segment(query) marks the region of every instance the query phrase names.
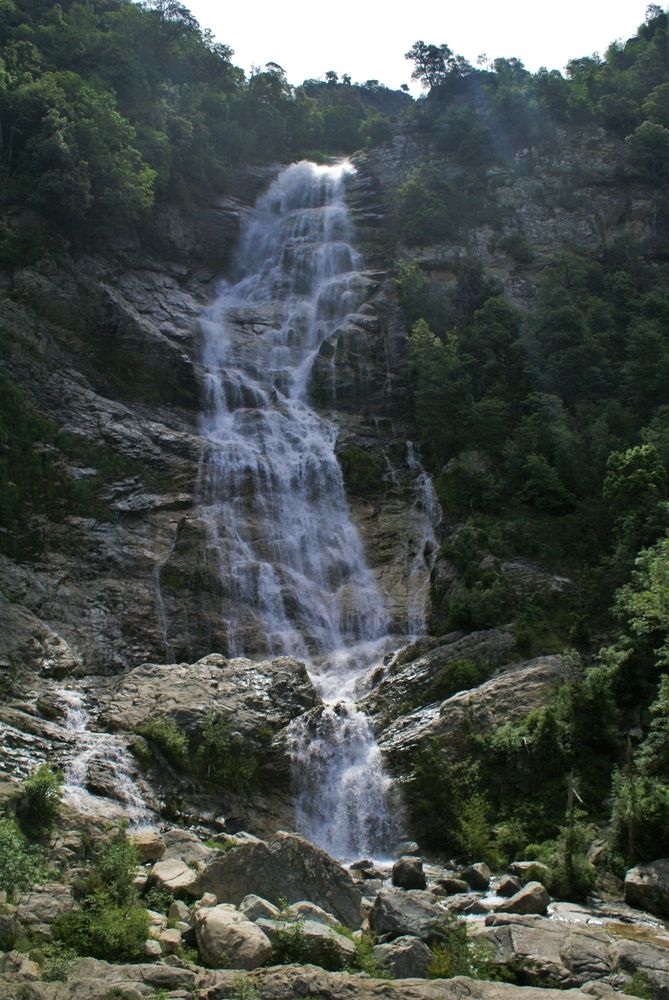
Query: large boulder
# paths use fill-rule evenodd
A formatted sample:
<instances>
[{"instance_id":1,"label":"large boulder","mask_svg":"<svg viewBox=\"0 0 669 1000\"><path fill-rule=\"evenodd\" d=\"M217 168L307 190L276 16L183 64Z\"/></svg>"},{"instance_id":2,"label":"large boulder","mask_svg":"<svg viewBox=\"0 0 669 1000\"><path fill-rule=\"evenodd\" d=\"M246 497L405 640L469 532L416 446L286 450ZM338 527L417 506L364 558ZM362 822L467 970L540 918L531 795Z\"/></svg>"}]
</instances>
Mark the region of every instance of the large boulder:
<instances>
[{"instance_id":1,"label":"large boulder","mask_svg":"<svg viewBox=\"0 0 669 1000\"><path fill-rule=\"evenodd\" d=\"M201 894L196 887L198 877L198 873L185 862L175 858L158 861L151 870L150 882L158 888L176 895L185 894L198 898Z\"/></svg>"},{"instance_id":2,"label":"large boulder","mask_svg":"<svg viewBox=\"0 0 669 1000\"><path fill-rule=\"evenodd\" d=\"M392 883L394 886L406 889L416 889L420 890L425 889L427 884L422 862L421 858L410 856L403 856L394 863L392 870Z\"/></svg>"},{"instance_id":3,"label":"large boulder","mask_svg":"<svg viewBox=\"0 0 669 1000\"><path fill-rule=\"evenodd\" d=\"M669 917L669 859L660 859L650 863L638 866L628 870L625 876L624 889L625 900L629 905L655 914L662 917Z\"/></svg>"},{"instance_id":4,"label":"large boulder","mask_svg":"<svg viewBox=\"0 0 669 1000\"><path fill-rule=\"evenodd\" d=\"M395 979L418 978L425 978L429 967L434 960L434 954L423 941L416 937L410 936L402 936L391 942L378 945L373 950L374 957L388 970Z\"/></svg>"},{"instance_id":5,"label":"large boulder","mask_svg":"<svg viewBox=\"0 0 669 1000\"><path fill-rule=\"evenodd\" d=\"M257 925L273 943L282 932L293 931L304 943L308 961L316 964L329 966L333 959L337 959L334 966L343 965L353 960L357 954L353 941L322 922L309 919L292 922L260 918Z\"/></svg>"},{"instance_id":6,"label":"large boulder","mask_svg":"<svg viewBox=\"0 0 669 1000\"><path fill-rule=\"evenodd\" d=\"M213 968L223 967L249 970L254 969L266 962L271 953L271 942L265 933L255 924L229 904L221 904L213 907L203 907L198 910L194 919L195 932L199 953L204 963Z\"/></svg>"},{"instance_id":7,"label":"large boulder","mask_svg":"<svg viewBox=\"0 0 669 1000\"><path fill-rule=\"evenodd\" d=\"M528 882L525 886L496 907L497 912L503 913L532 914L542 915L546 913L550 898L544 886L538 882Z\"/></svg>"},{"instance_id":8,"label":"large boulder","mask_svg":"<svg viewBox=\"0 0 669 1000\"><path fill-rule=\"evenodd\" d=\"M346 870L322 850L296 834L279 832L270 843L262 841L241 844L218 856L206 865L198 877L194 890L198 895L211 891L222 901L239 905L248 894L255 894L277 905L284 899L291 903L309 900L333 915L343 924L354 929L361 926L361 893Z\"/></svg>"},{"instance_id":9,"label":"large boulder","mask_svg":"<svg viewBox=\"0 0 669 1000\"><path fill-rule=\"evenodd\" d=\"M408 935L427 941L432 939L438 926L446 918L446 912L437 902L437 897L428 892L417 890L404 890L396 888L386 888L379 892L368 916L370 927L379 936L389 940Z\"/></svg>"},{"instance_id":10,"label":"large boulder","mask_svg":"<svg viewBox=\"0 0 669 1000\"><path fill-rule=\"evenodd\" d=\"M159 833L154 830L148 830L144 831L139 831L132 836L132 841L138 852L138 859L141 864L159 861L165 853L165 842Z\"/></svg>"},{"instance_id":11,"label":"large boulder","mask_svg":"<svg viewBox=\"0 0 669 1000\"><path fill-rule=\"evenodd\" d=\"M470 865L461 872L461 877L471 889L479 891L485 891L489 888L491 877L491 871L485 863L479 862Z\"/></svg>"}]
</instances>

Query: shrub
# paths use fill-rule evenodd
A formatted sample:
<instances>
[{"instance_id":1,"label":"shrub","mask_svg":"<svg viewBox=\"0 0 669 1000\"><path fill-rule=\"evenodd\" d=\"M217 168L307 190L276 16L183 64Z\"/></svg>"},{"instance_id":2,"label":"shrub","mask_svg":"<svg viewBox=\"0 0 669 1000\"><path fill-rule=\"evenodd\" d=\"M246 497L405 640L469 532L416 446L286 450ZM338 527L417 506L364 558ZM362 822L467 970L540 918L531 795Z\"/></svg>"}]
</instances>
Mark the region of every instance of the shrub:
<instances>
[{"instance_id":1,"label":"shrub","mask_svg":"<svg viewBox=\"0 0 669 1000\"><path fill-rule=\"evenodd\" d=\"M27 845L21 830L13 820L6 818L0 820L0 888L4 889L11 898L15 892L28 888L32 884L38 881L44 874L44 869L39 855Z\"/></svg>"},{"instance_id":2,"label":"shrub","mask_svg":"<svg viewBox=\"0 0 669 1000\"><path fill-rule=\"evenodd\" d=\"M81 898L81 910L60 915L53 924L55 939L80 954L111 960L133 960L142 956L149 929L149 918L145 908L140 904L134 882L138 857L136 847L126 838L124 830L106 844L98 859L91 867L78 887Z\"/></svg>"},{"instance_id":3,"label":"shrub","mask_svg":"<svg viewBox=\"0 0 669 1000\"><path fill-rule=\"evenodd\" d=\"M315 940L310 940L305 937L303 930L303 922L299 921L294 923L285 922L275 933L270 964L314 964L330 971L341 971L346 965L342 952L334 940L326 938Z\"/></svg>"},{"instance_id":4,"label":"shrub","mask_svg":"<svg viewBox=\"0 0 669 1000\"><path fill-rule=\"evenodd\" d=\"M63 780L61 772L54 772L48 765L44 764L39 767L24 781L15 803L16 816L24 834L32 839L39 839L50 833L57 821L61 810L60 789Z\"/></svg>"},{"instance_id":5,"label":"shrub","mask_svg":"<svg viewBox=\"0 0 669 1000\"><path fill-rule=\"evenodd\" d=\"M200 732L200 743L195 754L195 763L198 770L203 776L214 780L223 787L236 792L248 792L259 780L260 762L255 751L241 735L230 731L229 722L223 714L217 714L212 710L208 714Z\"/></svg>"},{"instance_id":6,"label":"shrub","mask_svg":"<svg viewBox=\"0 0 669 1000\"><path fill-rule=\"evenodd\" d=\"M173 764L177 766L183 766L188 759L189 743L187 735L181 731L174 720L165 718L156 718L151 720L138 729L138 733L146 739L152 749L156 748Z\"/></svg>"},{"instance_id":7,"label":"shrub","mask_svg":"<svg viewBox=\"0 0 669 1000\"><path fill-rule=\"evenodd\" d=\"M491 962L489 949L480 943L473 942L469 939L465 922L453 914L448 914L434 931L435 940L431 945L435 958L427 970L427 977L433 979L451 978L457 976L466 976L476 979L497 979L495 964Z\"/></svg>"},{"instance_id":8,"label":"shrub","mask_svg":"<svg viewBox=\"0 0 669 1000\"><path fill-rule=\"evenodd\" d=\"M377 491L383 486L383 474L386 467L383 457L379 453L355 446L351 446L339 452L337 457L341 467L346 489L350 494L363 495Z\"/></svg>"},{"instance_id":9,"label":"shrub","mask_svg":"<svg viewBox=\"0 0 669 1000\"><path fill-rule=\"evenodd\" d=\"M43 949L44 961L42 968L42 977L44 981L49 982L65 981L70 967L78 957L77 952L59 942L55 942L46 945Z\"/></svg>"}]
</instances>

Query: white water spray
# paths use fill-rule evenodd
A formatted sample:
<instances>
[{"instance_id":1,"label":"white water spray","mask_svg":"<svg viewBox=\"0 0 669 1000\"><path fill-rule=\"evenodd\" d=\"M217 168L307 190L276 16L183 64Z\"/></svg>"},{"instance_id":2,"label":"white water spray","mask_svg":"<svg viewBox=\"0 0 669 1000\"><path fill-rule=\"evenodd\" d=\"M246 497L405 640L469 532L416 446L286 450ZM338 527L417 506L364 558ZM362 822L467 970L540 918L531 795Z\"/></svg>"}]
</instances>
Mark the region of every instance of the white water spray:
<instances>
[{"instance_id":1,"label":"white water spray","mask_svg":"<svg viewBox=\"0 0 669 1000\"><path fill-rule=\"evenodd\" d=\"M286 168L259 200L242 233L233 280L224 286L202 323L207 393L201 431L208 444L200 468L199 505L209 533L209 557L217 561L221 590L221 616L227 624L228 654L294 654L306 660L327 707L296 722L292 728L298 826L307 836L338 857L388 852L399 832L389 800L390 787L368 719L354 706L354 681L384 650L389 619L348 509L341 472L335 457L336 428L308 407L306 392L312 366L320 346L360 304L368 282L352 242L352 227L345 201L345 177L353 168L348 164L326 167L304 162Z\"/></svg>"}]
</instances>

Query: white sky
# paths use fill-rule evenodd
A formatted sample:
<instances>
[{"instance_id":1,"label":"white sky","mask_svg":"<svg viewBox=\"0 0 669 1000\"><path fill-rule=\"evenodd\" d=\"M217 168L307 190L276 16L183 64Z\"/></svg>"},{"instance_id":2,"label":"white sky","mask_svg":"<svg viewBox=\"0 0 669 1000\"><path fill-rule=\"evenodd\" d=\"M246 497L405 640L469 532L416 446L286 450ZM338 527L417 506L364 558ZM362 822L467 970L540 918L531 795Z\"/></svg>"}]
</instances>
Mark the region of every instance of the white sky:
<instances>
[{"instance_id":1,"label":"white sky","mask_svg":"<svg viewBox=\"0 0 669 1000\"><path fill-rule=\"evenodd\" d=\"M308 77L321 78L328 69L350 74L355 83L375 78L393 88L410 82L412 64L403 56L416 40L439 44L446 42L454 52L474 63L478 55L517 57L532 71L543 65L562 70L568 60L598 51L602 55L611 41L632 36L645 17L648 0L471 0L336 0L324 3L302 0L182 0L204 27L212 30L217 40L231 46L236 51L232 61L246 70L273 60L285 68L290 83L298 84Z\"/></svg>"}]
</instances>

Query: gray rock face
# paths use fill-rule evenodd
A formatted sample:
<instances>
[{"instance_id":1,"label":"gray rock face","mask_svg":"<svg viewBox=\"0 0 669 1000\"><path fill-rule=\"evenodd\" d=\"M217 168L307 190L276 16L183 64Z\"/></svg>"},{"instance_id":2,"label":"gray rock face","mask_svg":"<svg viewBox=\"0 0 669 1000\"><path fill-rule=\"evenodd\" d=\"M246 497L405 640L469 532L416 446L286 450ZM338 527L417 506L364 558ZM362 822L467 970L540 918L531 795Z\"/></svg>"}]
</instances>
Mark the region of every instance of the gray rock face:
<instances>
[{"instance_id":1,"label":"gray rock face","mask_svg":"<svg viewBox=\"0 0 669 1000\"><path fill-rule=\"evenodd\" d=\"M629 905L663 917L669 917L669 859L660 859L653 862L635 867L627 871L625 876L624 887L625 900Z\"/></svg>"},{"instance_id":2,"label":"gray rock face","mask_svg":"<svg viewBox=\"0 0 669 1000\"><path fill-rule=\"evenodd\" d=\"M409 935L427 942L431 939L438 924L444 920L446 914L444 909L438 905L436 897L430 893L418 890L405 890L393 888L380 890L368 916L370 927L378 936L390 939Z\"/></svg>"},{"instance_id":3,"label":"gray rock face","mask_svg":"<svg viewBox=\"0 0 669 1000\"><path fill-rule=\"evenodd\" d=\"M310 901L336 916L341 923L355 929L361 926L361 894L347 871L323 851L296 834L280 833L269 843L263 841L239 845L210 862L199 875L194 892L212 892L222 901L238 904L249 894L257 894L277 905L283 897L290 902Z\"/></svg>"},{"instance_id":4,"label":"gray rock face","mask_svg":"<svg viewBox=\"0 0 669 1000\"><path fill-rule=\"evenodd\" d=\"M395 979L420 978L425 978L428 968L435 958L434 954L419 938L410 936L402 936L389 943L378 945L374 947L374 957L384 965Z\"/></svg>"},{"instance_id":5,"label":"gray rock face","mask_svg":"<svg viewBox=\"0 0 669 1000\"><path fill-rule=\"evenodd\" d=\"M270 919L276 919L279 915L279 909L268 901L254 894L249 894L242 899L239 905L240 912L248 919L254 922L261 918Z\"/></svg>"},{"instance_id":6,"label":"gray rock face","mask_svg":"<svg viewBox=\"0 0 669 1000\"><path fill-rule=\"evenodd\" d=\"M499 881L496 887L496 895L507 898L513 896L522 888L522 884L520 880L514 876L510 875L504 875Z\"/></svg>"},{"instance_id":7,"label":"gray rock face","mask_svg":"<svg viewBox=\"0 0 669 1000\"><path fill-rule=\"evenodd\" d=\"M543 885L538 882L529 882L496 908L501 913L534 914L545 914L550 900L548 893Z\"/></svg>"},{"instance_id":8,"label":"gray rock face","mask_svg":"<svg viewBox=\"0 0 669 1000\"><path fill-rule=\"evenodd\" d=\"M405 856L398 859L394 864L392 870L392 884L397 887L408 889L425 889L427 884L421 858Z\"/></svg>"},{"instance_id":9,"label":"gray rock face","mask_svg":"<svg viewBox=\"0 0 669 1000\"><path fill-rule=\"evenodd\" d=\"M211 654L193 664L144 664L130 671L113 684L100 717L101 723L109 728L135 731L151 719L162 716L175 719L182 728L191 729L201 723L209 711L222 712L232 720L235 730L252 735L265 726L274 731L284 727L297 715L321 703L302 663L290 657L258 662L240 658L228 659L218 654Z\"/></svg>"},{"instance_id":10,"label":"gray rock face","mask_svg":"<svg viewBox=\"0 0 669 1000\"><path fill-rule=\"evenodd\" d=\"M31 891L20 894L16 901L15 917L25 929L34 936L48 941L52 939L52 923L59 915L74 910L77 906L69 886L56 883L49 883L42 886L35 886Z\"/></svg>"},{"instance_id":11,"label":"gray rock face","mask_svg":"<svg viewBox=\"0 0 669 1000\"><path fill-rule=\"evenodd\" d=\"M212 907L201 908L196 912L194 925L199 953L205 964L213 968L224 967L239 969L254 969L263 964L271 955L271 942L258 925L249 920L245 916L230 905L223 904Z\"/></svg>"}]
</instances>

